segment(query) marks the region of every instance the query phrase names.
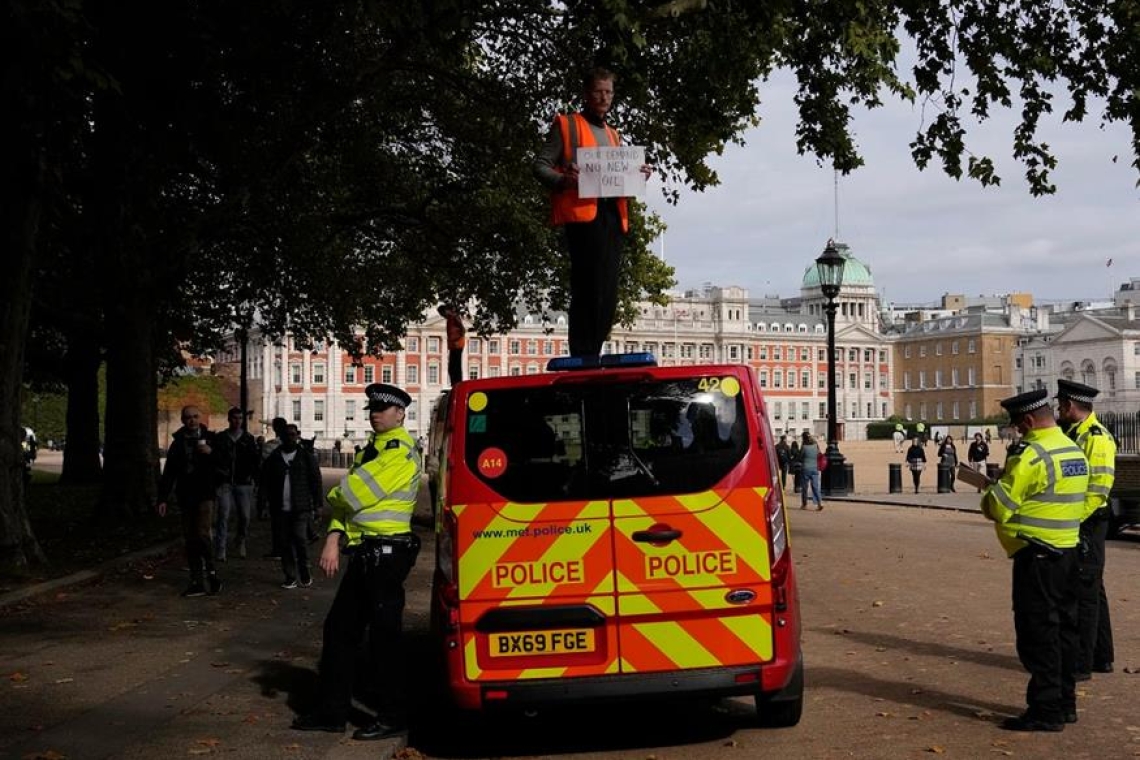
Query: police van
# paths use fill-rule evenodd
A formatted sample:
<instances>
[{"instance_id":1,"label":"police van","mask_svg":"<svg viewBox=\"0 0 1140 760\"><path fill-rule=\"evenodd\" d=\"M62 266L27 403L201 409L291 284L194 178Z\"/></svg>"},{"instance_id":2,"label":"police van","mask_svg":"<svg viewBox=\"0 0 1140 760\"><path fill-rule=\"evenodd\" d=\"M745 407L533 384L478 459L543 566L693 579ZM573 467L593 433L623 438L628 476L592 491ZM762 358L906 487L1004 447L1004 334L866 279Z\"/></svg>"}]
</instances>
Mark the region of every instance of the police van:
<instances>
[{"instance_id":1,"label":"police van","mask_svg":"<svg viewBox=\"0 0 1140 760\"><path fill-rule=\"evenodd\" d=\"M431 606L432 629L444 661L448 690L458 706L466 709L531 708L580 700L631 699L666 696L754 696L761 725L796 725L803 709L803 669L796 583L772 434L759 388L746 366L658 367L648 353L604 356L591 367L574 358L553 359L545 374L459 382L436 410L440 438L434 509L437 546Z\"/></svg>"}]
</instances>

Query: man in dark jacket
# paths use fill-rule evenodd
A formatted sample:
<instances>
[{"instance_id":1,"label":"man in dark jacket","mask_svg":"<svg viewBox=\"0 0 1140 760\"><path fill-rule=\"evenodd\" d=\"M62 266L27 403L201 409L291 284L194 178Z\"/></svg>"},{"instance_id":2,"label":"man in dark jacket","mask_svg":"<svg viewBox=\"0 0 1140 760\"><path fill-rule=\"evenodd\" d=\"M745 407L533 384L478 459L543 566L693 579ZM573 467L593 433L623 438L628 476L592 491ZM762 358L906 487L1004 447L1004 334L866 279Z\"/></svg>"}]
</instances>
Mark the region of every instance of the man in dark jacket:
<instances>
[{"instance_id":1,"label":"man in dark jacket","mask_svg":"<svg viewBox=\"0 0 1140 760\"><path fill-rule=\"evenodd\" d=\"M236 548L239 557L245 558L254 496L254 486L260 465L260 452L254 437L243 429L244 412L235 406L228 411L228 429L213 436L213 454L218 482L217 491L217 514L214 531L215 555L218 561L226 561L230 515L236 508L237 516Z\"/></svg>"},{"instance_id":2,"label":"man in dark jacket","mask_svg":"<svg viewBox=\"0 0 1140 760\"><path fill-rule=\"evenodd\" d=\"M184 426L173 434L173 441L168 451L159 487L157 511L160 516L165 516L168 502L173 494L179 507L191 582L182 595L192 597L218 593L223 585L217 575L210 537L216 485L212 456L211 435L201 424L198 407L188 406L182 409L181 418Z\"/></svg>"},{"instance_id":3,"label":"man in dark jacket","mask_svg":"<svg viewBox=\"0 0 1140 760\"><path fill-rule=\"evenodd\" d=\"M300 443L301 437L297 425L288 425L280 444L266 460L262 468L260 486L263 491L279 535L277 541L282 550L282 566L285 578L281 588L289 589L312 586L312 578L308 555L309 529L312 514L323 502L321 474L315 455Z\"/></svg>"}]
</instances>

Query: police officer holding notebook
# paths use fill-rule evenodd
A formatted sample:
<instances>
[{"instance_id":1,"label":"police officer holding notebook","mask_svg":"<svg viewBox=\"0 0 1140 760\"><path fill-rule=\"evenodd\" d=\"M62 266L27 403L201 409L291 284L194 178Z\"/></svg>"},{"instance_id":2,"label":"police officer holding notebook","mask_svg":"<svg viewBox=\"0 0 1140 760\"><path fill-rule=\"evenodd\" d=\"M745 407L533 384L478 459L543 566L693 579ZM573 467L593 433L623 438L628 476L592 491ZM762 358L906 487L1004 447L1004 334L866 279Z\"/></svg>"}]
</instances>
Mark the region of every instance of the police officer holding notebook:
<instances>
[{"instance_id":1,"label":"police officer holding notebook","mask_svg":"<svg viewBox=\"0 0 1140 760\"><path fill-rule=\"evenodd\" d=\"M339 571L342 550L348 555L347 569L326 619L319 671L319 706L315 712L294 719L293 729L343 733L350 707L355 673L359 670L355 651L366 630L382 702L377 719L352 734L355 740L374 740L406 731L400 644L405 597L403 584L415 562L421 543L411 530L411 520L421 478L421 457L413 439L403 426L406 409L412 398L399 387L376 382L366 388L373 433L340 483L327 494L333 511L319 564L330 578Z\"/></svg>"},{"instance_id":2,"label":"police officer holding notebook","mask_svg":"<svg viewBox=\"0 0 1140 760\"><path fill-rule=\"evenodd\" d=\"M1002 728L1019 731L1058 731L1077 720L1074 677L1078 645L1077 614L1077 539L1089 480L1089 466L1084 454L1057 426L1044 388L1000 401L1022 438L1012 449L1002 477L983 491L982 513L995 524L998 539L1013 561L1013 602L1017 654L1031 677L1026 692L1028 708L1022 715L1004 721Z\"/></svg>"}]
</instances>

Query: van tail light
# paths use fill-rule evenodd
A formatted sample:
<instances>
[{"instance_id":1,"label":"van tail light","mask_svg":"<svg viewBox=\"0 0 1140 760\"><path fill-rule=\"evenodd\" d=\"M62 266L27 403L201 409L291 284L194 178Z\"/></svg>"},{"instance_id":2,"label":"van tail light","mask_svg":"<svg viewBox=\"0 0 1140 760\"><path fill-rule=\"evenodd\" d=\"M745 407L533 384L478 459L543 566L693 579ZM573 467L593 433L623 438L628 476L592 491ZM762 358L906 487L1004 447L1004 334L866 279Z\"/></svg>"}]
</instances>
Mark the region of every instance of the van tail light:
<instances>
[{"instance_id":1,"label":"van tail light","mask_svg":"<svg viewBox=\"0 0 1140 760\"><path fill-rule=\"evenodd\" d=\"M447 583L440 588L440 599L444 606L447 631L454 632L458 630L459 624L459 595L456 583Z\"/></svg>"},{"instance_id":2,"label":"van tail light","mask_svg":"<svg viewBox=\"0 0 1140 760\"><path fill-rule=\"evenodd\" d=\"M786 512L781 488L774 487L769 491L766 504L769 527L769 535L771 566L771 580L774 607L777 612L786 611L788 603L786 583L791 561L788 545Z\"/></svg>"}]
</instances>

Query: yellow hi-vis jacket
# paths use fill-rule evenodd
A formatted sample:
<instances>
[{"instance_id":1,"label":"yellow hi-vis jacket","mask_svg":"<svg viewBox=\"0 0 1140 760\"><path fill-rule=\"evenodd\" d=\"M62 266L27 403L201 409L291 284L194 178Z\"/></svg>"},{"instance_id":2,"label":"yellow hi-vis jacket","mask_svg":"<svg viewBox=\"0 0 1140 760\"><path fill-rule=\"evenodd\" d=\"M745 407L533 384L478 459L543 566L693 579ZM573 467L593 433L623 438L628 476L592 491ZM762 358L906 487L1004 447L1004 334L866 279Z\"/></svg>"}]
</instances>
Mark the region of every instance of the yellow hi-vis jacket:
<instances>
[{"instance_id":1,"label":"yellow hi-vis jacket","mask_svg":"<svg viewBox=\"0 0 1140 760\"><path fill-rule=\"evenodd\" d=\"M1089 484L1082 521L1098 510L1108 505L1109 496L1115 480L1115 461L1117 449L1116 444L1112 436L1091 412L1083 421L1072 426L1066 431L1068 435L1084 452L1089 463Z\"/></svg>"},{"instance_id":2,"label":"yellow hi-vis jacket","mask_svg":"<svg viewBox=\"0 0 1140 760\"><path fill-rule=\"evenodd\" d=\"M402 426L382 433L373 434L368 445L357 454L353 464L339 484L329 491L327 498L332 507L332 515L328 529L329 533L339 531L345 534L348 546L356 546L366 537L401 534L411 531L411 520L420 484L422 470L420 456L410 435Z\"/></svg>"},{"instance_id":3,"label":"yellow hi-vis jacket","mask_svg":"<svg viewBox=\"0 0 1140 760\"><path fill-rule=\"evenodd\" d=\"M1089 466L1083 452L1056 426L1029 431L1015 448L1011 448L1005 471L1000 480L984 491L981 507L984 515L994 522L999 541L1010 557L1027 545L1026 539L1034 539L1061 549L1076 547L1089 479Z\"/></svg>"}]
</instances>

